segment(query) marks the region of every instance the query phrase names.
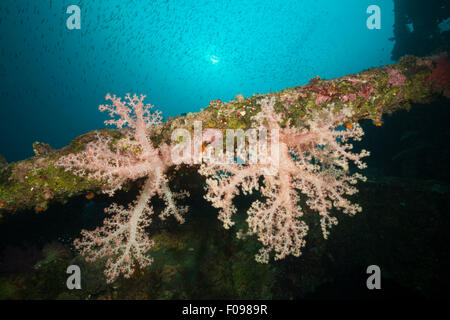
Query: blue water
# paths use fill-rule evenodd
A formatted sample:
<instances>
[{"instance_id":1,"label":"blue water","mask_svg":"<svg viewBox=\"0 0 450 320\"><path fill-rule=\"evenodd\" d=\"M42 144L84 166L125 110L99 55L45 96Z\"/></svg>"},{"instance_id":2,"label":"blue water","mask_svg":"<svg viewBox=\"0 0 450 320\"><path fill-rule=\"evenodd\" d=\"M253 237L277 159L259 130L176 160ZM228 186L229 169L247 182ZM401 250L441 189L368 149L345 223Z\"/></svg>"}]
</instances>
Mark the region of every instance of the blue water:
<instances>
[{"instance_id":1,"label":"blue water","mask_svg":"<svg viewBox=\"0 0 450 320\"><path fill-rule=\"evenodd\" d=\"M106 116L97 110L107 92L123 95L128 92L148 94L147 100L163 112L164 116L174 116L184 112L195 112L207 106L210 100L217 99L228 101L238 94L248 95L280 90L287 87L304 84L313 77L331 78L390 63L394 21L392 0L241 0L217 1L195 0L178 1L70 0L1 0L0 5L0 136L0 152L9 162L32 156L32 142L37 141L49 143L56 149L66 145L75 137L90 130L102 127ZM382 30L370 30L366 27L367 7L372 4L380 5L382 16ZM66 8L74 3L81 8L81 30L66 29Z\"/></svg>"}]
</instances>

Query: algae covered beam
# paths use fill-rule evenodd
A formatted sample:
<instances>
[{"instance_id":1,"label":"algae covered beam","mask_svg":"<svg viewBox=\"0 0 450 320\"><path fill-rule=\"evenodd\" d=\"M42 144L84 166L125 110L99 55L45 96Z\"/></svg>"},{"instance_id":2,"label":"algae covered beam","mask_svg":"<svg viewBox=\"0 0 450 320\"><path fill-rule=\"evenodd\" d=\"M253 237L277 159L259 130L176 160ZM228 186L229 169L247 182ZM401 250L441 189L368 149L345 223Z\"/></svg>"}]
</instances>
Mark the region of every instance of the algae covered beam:
<instances>
[{"instance_id":1,"label":"algae covered beam","mask_svg":"<svg viewBox=\"0 0 450 320\"><path fill-rule=\"evenodd\" d=\"M186 129L193 132L194 121L201 121L203 128L230 129L246 129L252 125L252 117L260 111L259 101L266 97L275 97L275 111L281 115L283 125L289 122L291 126L303 127L305 121L310 115L330 106L337 112L344 107L353 109L352 117L346 120L349 126L354 121L371 120L378 126L382 126L382 114L394 112L401 109L409 109L414 103L427 104L442 95L450 99L450 67L447 52L424 58L405 56L396 64L374 68L350 75L330 80L322 79L318 76L310 80L308 84L262 95L258 94L246 98L237 94L236 99L226 103L215 99L203 110L174 118L170 118L163 123L150 129L148 133L155 147L165 143L171 145L172 132L176 129ZM106 134L112 142L119 140L128 128L118 130L103 129L87 133L76 138L67 146L57 151L43 143L35 143L33 149L36 155L26 160L8 164L0 159L0 214L26 209L33 209L37 211L44 211L52 201L63 202L72 197L84 194L88 197L109 187L106 182L80 177L54 165L61 156L82 151L86 144ZM176 174L181 171L171 171L168 175Z\"/></svg>"}]
</instances>

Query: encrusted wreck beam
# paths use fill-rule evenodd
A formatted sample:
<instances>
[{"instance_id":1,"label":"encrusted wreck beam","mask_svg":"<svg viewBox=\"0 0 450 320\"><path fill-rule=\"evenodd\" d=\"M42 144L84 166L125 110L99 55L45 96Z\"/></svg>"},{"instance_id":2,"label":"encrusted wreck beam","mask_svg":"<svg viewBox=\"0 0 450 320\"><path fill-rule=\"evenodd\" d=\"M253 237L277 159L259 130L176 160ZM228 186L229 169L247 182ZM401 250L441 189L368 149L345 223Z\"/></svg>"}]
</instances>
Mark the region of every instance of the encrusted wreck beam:
<instances>
[{"instance_id":1,"label":"encrusted wreck beam","mask_svg":"<svg viewBox=\"0 0 450 320\"><path fill-rule=\"evenodd\" d=\"M376 126L382 126L382 115L402 109L409 109L413 103L427 104L443 94L450 99L450 73L449 60L447 52L433 57L419 58L412 56L405 56L397 64L374 68L355 74L331 80L322 79L318 77L311 79L307 85L290 88L277 92L245 98L241 95L237 95L235 100L225 103L218 100L213 101L202 111L174 118L170 118L159 126L152 128L149 134L155 146L162 142L170 143L171 134L174 129L183 128L193 131L193 121L202 121L203 128L235 129L240 128L244 129L251 126L251 119L260 109L258 102L263 97L272 96L276 97L276 111L282 114L284 122L290 121L291 125L300 127L312 111L334 104L336 113L346 104L354 108L355 114L352 119L348 119L348 125L355 121L372 120ZM91 196L105 187L101 181L94 181L79 177L54 166L55 161L63 154L73 153L83 149L86 144L97 137L95 131L76 137L70 145L55 151L45 144L35 142L33 146L36 156L22 161L6 164L0 160L0 214L33 208L37 211L45 211L51 201L64 201L73 196L84 194ZM103 129L97 132L109 135L116 139L120 138L123 131L119 130Z\"/></svg>"}]
</instances>

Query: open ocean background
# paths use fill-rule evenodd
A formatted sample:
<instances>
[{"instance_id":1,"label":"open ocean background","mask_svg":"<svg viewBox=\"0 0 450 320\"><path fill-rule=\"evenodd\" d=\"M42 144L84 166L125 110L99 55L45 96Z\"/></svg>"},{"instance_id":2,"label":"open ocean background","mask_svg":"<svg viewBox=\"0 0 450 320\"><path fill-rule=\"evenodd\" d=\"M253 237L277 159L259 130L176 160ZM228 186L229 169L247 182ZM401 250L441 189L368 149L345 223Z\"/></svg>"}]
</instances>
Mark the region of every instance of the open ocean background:
<instances>
[{"instance_id":1,"label":"open ocean background","mask_svg":"<svg viewBox=\"0 0 450 320\"><path fill-rule=\"evenodd\" d=\"M88 131L102 127L107 115L99 112L97 107L104 102L105 93L114 93L122 97L126 92L147 94L147 101L163 112L164 117L199 111L208 105L210 100L230 101L238 94L249 95L281 90L288 87L305 84L313 77L332 78L358 72L371 67L392 63L391 56L393 45L394 3L390 0L289 0L209 1L205 0L141 1L106 0L85 1L41 0L1 0L0 5L0 153L10 162L33 156L32 143L36 141L48 143L56 149L66 145L75 137ZM380 5L382 21L381 30L368 30L366 8L372 4ZM81 9L81 30L66 29L67 6L77 4Z\"/></svg>"}]
</instances>

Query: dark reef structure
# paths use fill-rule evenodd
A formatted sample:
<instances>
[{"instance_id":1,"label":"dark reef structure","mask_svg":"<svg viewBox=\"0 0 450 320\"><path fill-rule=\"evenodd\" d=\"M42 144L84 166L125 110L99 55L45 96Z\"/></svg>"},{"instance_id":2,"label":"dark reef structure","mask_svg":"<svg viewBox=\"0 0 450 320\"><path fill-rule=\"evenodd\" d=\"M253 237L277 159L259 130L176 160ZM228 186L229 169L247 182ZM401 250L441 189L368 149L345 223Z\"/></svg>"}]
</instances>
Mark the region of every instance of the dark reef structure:
<instances>
[{"instance_id":1,"label":"dark reef structure","mask_svg":"<svg viewBox=\"0 0 450 320\"><path fill-rule=\"evenodd\" d=\"M423 56L431 54L432 52L441 48L448 48L450 44L450 30L440 32L439 24L450 18L450 5L448 1L444 0L431 0L427 1L419 0L394 0L395 9L395 23L394 28L395 44L392 53L392 59L396 60L403 56L408 54L412 55Z\"/></svg>"}]
</instances>

